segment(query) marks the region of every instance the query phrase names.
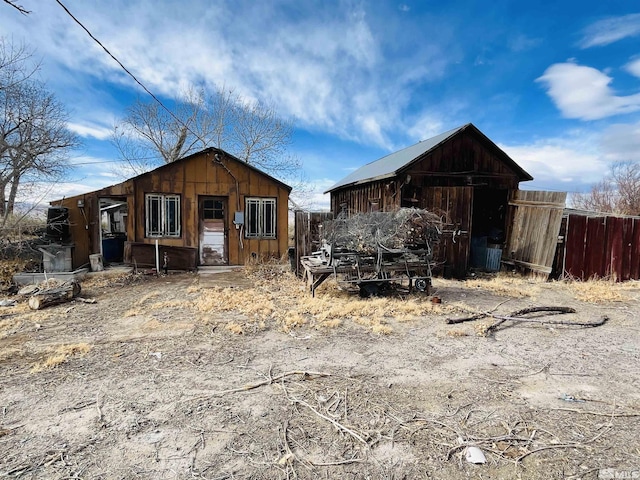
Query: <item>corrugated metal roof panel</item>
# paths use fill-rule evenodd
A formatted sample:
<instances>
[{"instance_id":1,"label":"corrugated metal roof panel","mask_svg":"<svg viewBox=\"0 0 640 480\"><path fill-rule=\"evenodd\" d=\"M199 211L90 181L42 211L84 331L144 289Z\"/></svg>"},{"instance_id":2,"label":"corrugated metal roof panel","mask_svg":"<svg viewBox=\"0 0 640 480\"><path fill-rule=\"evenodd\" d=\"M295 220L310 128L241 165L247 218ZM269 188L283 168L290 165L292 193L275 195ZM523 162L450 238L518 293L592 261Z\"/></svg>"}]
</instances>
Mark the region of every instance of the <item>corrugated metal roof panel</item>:
<instances>
[{"instance_id":1,"label":"corrugated metal roof panel","mask_svg":"<svg viewBox=\"0 0 640 480\"><path fill-rule=\"evenodd\" d=\"M414 160L437 146L450 137L466 127L467 124L422 141L409 147L393 153L374 161L359 168L338 182L324 193L327 193L343 186L381 179L395 175L401 169Z\"/></svg>"}]
</instances>

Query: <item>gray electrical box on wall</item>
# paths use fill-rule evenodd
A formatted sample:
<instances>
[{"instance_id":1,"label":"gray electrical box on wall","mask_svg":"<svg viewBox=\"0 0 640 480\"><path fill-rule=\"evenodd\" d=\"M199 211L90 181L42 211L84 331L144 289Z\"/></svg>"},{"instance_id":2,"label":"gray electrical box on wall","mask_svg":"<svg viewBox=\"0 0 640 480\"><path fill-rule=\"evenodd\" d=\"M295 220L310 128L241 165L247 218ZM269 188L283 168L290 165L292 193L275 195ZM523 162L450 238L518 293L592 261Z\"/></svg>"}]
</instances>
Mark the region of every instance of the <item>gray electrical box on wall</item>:
<instances>
[{"instance_id":1,"label":"gray electrical box on wall","mask_svg":"<svg viewBox=\"0 0 640 480\"><path fill-rule=\"evenodd\" d=\"M234 219L233 223L237 225L244 225L244 212L242 211L236 211L234 215Z\"/></svg>"}]
</instances>

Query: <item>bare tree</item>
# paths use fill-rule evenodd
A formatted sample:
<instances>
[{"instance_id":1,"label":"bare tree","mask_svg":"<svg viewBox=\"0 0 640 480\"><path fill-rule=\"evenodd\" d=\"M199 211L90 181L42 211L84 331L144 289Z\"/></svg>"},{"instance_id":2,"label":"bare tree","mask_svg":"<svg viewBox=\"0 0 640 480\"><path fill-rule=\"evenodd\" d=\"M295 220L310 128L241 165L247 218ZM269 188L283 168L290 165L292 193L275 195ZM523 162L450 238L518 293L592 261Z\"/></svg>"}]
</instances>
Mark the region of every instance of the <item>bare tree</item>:
<instances>
[{"instance_id":1,"label":"bare tree","mask_svg":"<svg viewBox=\"0 0 640 480\"><path fill-rule=\"evenodd\" d=\"M219 89L213 92L192 89L183 94L170 113L155 102L138 100L127 110L127 114L115 128L112 140L122 159L134 173L139 174L164 163L169 163L207 147L214 146L225 150L241 159L277 177L284 178L299 170L300 164L298 159L286 153L292 134L292 127L290 123L279 118L273 106L261 103L249 102L231 90Z\"/></svg>"},{"instance_id":2,"label":"bare tree","mask_svg":"<svg viewBox=\"0 0 640 480\"><path fill-rule=\"evenodd\" d=\"M4 0L4 4L5 3L14 8L18 11L24 15L31 13L31 12L27 10L23 7L15 2L16 1L8 0Z\"/></svg>"},{"instance_id":3,"label":"bare tree","mask_svg":"<svg viewBox=\"0 0 640 480\"><path fill-rule=\"evenodd\" d=\"M4 224L9 215L13 213L19 190L25 181L31 182L41 179L53 180L60 177L67 167L68 153L79 144L78 137L67 129L68 114L64 107L42 83L31 78L33 71L22 50L13 50L4 48L5 57L10 59L0 71L0 221Z\"/></svg>"},{"instance_id":4,"label":"bare tree","mask_svg":"<svg viewBox=\"0 0 640 480\"><path fill-rule=\"evenodd\" d=\"M623 162L612 165L610 172L600 182L596 183L588 193L580 193L573 196L572 205L577 208L593 211L613 213L628 215L640 215L640 164L632 162Z\"/></svg>"}]
</instances>

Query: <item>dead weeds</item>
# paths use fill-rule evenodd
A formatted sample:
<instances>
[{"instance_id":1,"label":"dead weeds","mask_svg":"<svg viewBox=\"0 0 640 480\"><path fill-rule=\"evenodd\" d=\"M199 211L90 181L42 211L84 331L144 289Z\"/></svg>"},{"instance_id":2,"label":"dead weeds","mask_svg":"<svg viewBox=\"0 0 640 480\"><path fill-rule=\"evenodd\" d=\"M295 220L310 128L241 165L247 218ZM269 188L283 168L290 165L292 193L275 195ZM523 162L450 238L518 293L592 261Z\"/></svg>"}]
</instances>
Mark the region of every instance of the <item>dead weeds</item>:
<instances>
[{"instance_id":1,"label":"dead weeds","mask_svg":"<svg viewBox=\"0 0 640 480\"><path fill-rule=\"evenodd\" d=\"M195 309L204 314L215 312L233 312L241 314L244 318L243 322L233 319L226 328L234 333L245 333L252 330L259 330L271 326L285 332L304 326L317 329L330 329L339 327L346 321L368 328L373 333L386 335L394 330L389 324L390 319L403 322L455 310L455 307L432 303L428 297L419 294L402 297L376 297L363 299L339 289L334 281L326 281L317 292L316 297L311 297L301 281L290 272L286 272L282 265L269 264L261 268L255 264L246 273L252 278L255 288L250 290L244 289L219 287L190 289L190 293L200 294L195 303Z\"/></svg>"},{"instance_id":2,"label":"dead weeds","mask_svg":"<svg viewBox=\"0 0 640 480\"><path fill-rule=\"evenodd\" d=\"M495 295L516 298L520 298L533 297L538 293L540 284L545 280L537 280L533 278L528 278L504 272L501 272L487 279L483 278L467 280L463 282L465 288L480 290L491 293Z\"/></svg>"},{"instance_id":3,"label":"dead weeds","mask_svg":"<svg viewBox=\"0 0 640 480\"><path fill-rule=\"evenodd\" d=\"M54 368L67 361L70 356L80 356L84 355L90 351L91 347L88 343L76 343L76 344L64 345L59 346L44 360L33 365L29 372L33 374L38 373L45 370Z\"/></svg>"},{"instance_id":4,"label":"dead weeds","mask_svg":"<svg viewBox=\"0 0 640 480\"><path fill-rule=\"evenodd\" d=\"M629 289L630 285L622 283L617 283L613 281L600 279L593 279L588 281L570 281L564 282L564 287L571 292L575 299L586 303L603 304L613 302L624 302L629 300L629 297L622 292Z\"/></svg>"}]
</instances>

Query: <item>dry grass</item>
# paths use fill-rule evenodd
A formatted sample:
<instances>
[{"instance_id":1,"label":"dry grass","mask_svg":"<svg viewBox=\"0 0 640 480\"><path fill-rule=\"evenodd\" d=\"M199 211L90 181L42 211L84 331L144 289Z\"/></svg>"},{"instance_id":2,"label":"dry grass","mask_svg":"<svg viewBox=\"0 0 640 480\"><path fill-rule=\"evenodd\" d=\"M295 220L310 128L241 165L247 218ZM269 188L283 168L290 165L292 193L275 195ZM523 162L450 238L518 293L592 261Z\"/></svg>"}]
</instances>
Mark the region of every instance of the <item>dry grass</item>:
<instances>
[{"instance_id":1,"label":"dry grass","mask_svg":"<svg viewBox=\"0 0 640 480\"><path fill-rule=\"evenodd\" d=\"M363 299L339 289L334 281L329 280L317 290L315 298L310 296L303 283L278 262L268 262L263 264L253 263L245 271L255 288L248 290L218 287L208 288L193 288L191 292L200 294L195 303L195 308L202 313L221 312L234 312L242 317L230 320L226 328L235 333L246 333L253 330L274 327L285 332L304 326L317 329L332 329L345 325L346 321L362 326L377 334L389 334L394 330L386 323L392 318L396 321L406 321L454 310L452 307L434 304L425 295L412 295L405 299L394 297L384 297Z\"/></svg>"},{"instance_id":2,"label":"dry grass","mask_svg":"<svg viewBox=\"0 0 640 480\"><path fill-rule=\"evenodd\" d=\"M0 362L4 362L13 358L18 358L24 356L25 352L23 348L15 347L3 347L0 351Z\"/></svg>"},{"instance_id":3,"label":"dry grass","mask_svg":"<svg viewBox=\"0 0 640 480\"><path fill-rule=\"evenodd\" d=\"M545 282L542 280L537 280L533 278L528 278L506 273L501 273L489 279L478 279L468 280L462 283L466 288L482 290L495 295L516 298L534 297L538 293L540 284Z\"/></svg>"},{"instance_id":4,"label":"dry grass","mask_svg":"<svg viewBox=\"0 0 640 480\"><path fill-rule=\"evenodd\" d=\"M13 259L11 260L0 260L0 291L7 289L11 285L13 281L13 275L26 270L24 269L32 263L27 260L21 259Z\"/></svg>"},{"instance_id":5,"label":"dry grass","mask_svg":"<svg viewBox=\"0 0 640 480\"><path fill-rule=\"evenodd\" d=\"M100 289L114 287L119 287L134 284L143 281L146 277L139 274L138 275L131 273L119 273L111 274L107 272L103 272L98 275L87 276L82 283L83 290Z\"/></svg>"},{"instance_id":6,"label":"dry grass","mask_svg":"<svg viewBox=\"0 0 640 480\"><path fill-rule=\"evenodd\" d=\"M84 355L90 351L91 347L88 343L78 343L76 344L66 345L62 345L56 348L54 352L43 361L35 364L31 368L30 373L37 373L45 370L54 368L63 363L65 363L70 356Z\"/></svg>"},{"instance_id":7,"label":"dry grass","mask_svg":"<svg viewBox=\"0 0 640 480\"><path fill-rule=\"evenodd\" d=\"M458 329L452 329L448 331L447 332L447 336L454 337L458 337L469 336L469 332L464 330Z\"/></svg>"},{"instance_id":8,"label":"dry grass","mask_svg":"<svg viewBox=\"0 0 640 480\"><path fill-rule=\"evenodd\" d=\"M628 284L617 283L609 280L590 280L588 281L571 281L563 283L566 287L574 296L578 300L583 302L600 304L605 303L626 301L630 299L621 292L630 288Z\"/></svg>"}]
</instances>

